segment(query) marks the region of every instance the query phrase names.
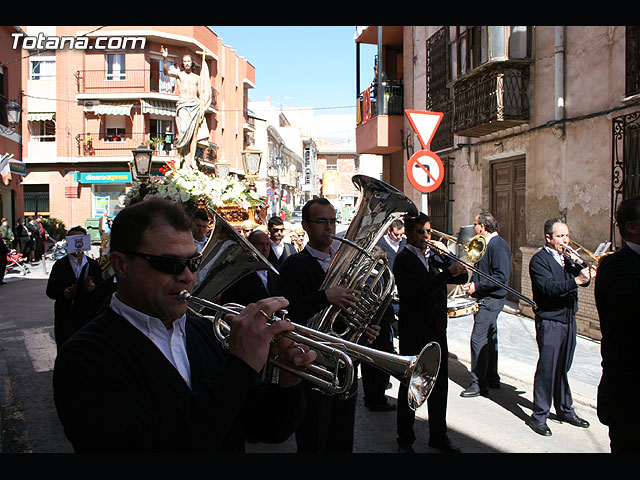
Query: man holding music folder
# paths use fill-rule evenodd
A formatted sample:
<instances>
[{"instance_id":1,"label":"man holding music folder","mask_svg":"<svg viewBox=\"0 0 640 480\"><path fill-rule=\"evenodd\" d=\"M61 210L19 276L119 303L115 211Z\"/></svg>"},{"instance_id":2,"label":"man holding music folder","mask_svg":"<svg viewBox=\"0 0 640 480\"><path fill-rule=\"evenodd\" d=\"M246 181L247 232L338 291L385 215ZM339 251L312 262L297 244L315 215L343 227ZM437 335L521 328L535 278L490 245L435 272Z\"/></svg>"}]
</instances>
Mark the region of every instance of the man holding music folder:
<instances>
[{"instance_id":1,"label":"man holding music folder","mask_svg":"<svg viewBox=\"0 0 640 480\"><path fill-rule=\"evenodd\" d=\"M66 240L67 255L54 263L49 276L46 291L47 296L55 301L54 306L54 336L58 349L69 337L83 326L89 319L87 315L95 287L103 281L102 270L97 261L86 256L84 252L90 250L91 246L90 236L82 226L72 227L67 233Z\"/></svg>"}]
</instances>

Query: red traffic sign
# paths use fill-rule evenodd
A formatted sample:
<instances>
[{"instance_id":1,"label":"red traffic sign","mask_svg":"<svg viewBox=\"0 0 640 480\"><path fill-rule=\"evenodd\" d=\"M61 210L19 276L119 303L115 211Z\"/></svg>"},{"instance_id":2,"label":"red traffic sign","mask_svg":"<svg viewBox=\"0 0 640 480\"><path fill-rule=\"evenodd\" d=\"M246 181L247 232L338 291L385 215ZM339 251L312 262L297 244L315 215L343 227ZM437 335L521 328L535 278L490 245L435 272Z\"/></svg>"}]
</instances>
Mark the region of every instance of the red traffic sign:
<instances>
[{"instance_id":1,"label":"red traffic sign","mask_svg":"<svg viewBox=\"0 0 640 480\"><path fill-rule=\"evenodd\" d=\"M438 155L431 151L427 150L421 150L412 155L407 164L407 176L411 184L420 192L427 193L434 191L441 185L444 177L444 166L442 161Z\"/></svg>"},{"instance_id":2,"label":"red traffic sign","mask_svg":"<svg viewBox=\"0 0 640 480\"><path fill-rule=\"evenodd\" d=\"M407 176L411 184L418 190L424 193L428 193L437 189L442 183L444 176L444 166L442 161L438 155L429 150L429 146L445 113L439 112L408 110L404 111L421 144L423 149L412 155L407 164Z\"/></svg>"},{"instance_id":3,"label":"red traffic sign","mask_svg":"<svg viewBox=\"0 0 640 480\"><path fill-rule=\"evenodd\" d=\"M275 190L272 188L268 188L266 191L266 195L270 197L274 195L275 195Z\"/></svg>"}]
</instances>

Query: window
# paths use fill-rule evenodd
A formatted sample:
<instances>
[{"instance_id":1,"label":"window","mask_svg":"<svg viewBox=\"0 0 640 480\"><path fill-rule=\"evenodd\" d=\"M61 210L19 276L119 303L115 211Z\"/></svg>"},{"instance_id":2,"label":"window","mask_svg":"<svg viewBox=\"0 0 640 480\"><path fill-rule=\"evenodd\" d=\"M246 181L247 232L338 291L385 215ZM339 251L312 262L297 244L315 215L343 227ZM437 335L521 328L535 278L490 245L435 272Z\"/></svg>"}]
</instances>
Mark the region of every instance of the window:
<instances>
[{"instance_id":1,"label":"window","mask_svg":"<svg viewBox=\"0 0 640 480\"><path fill-rule=\"evenodd\" d=\"M104 120L105 124L105 136L107 141L125 141L125 134L126 120L124 116L118 115L107 115Z\"/></svg>"},{"instance_id":2,"label":"window","mask_svg":"<svg viewBox=\"0 0 640 480\"><path fill-rule=\"evenodd\" d=\"M334 157L327 157L327 164L326 169L330 171L338 171L337 156L332 156Z\"/></svg>"},{"instance_id":3,"label":"window","mask_svg":"<svg viewBox=\"0 0 640 480\"><path fill-rule=\"evenodd\" d=\"M625 86L625 92L626 96L631 96L640 94L640 26L625 26L625 71L626 75Z\"/></svg>"},{"instance_id":4,"label":"window","mask_svg":"<svg viewBox=\"0 0 640 480\"><path fill-rule=\"evenodd\" d=\"M56 67L55 58L45 58L39 57L30 59L30 79L32 80L55 79L56 71Z\"/></svg>"},{"instance_id":5,"label":"window","mask_svg":"<svg viewBox=\"0 0 640 480\"><path fill-rule=\"evenodd\" d=\"M32 216L36 214L48 215L50 214L49 207L49 184L24 184L23 187L24 209L24 216Z\"/></svg>"},{"instance_id":6,"label":"window","mask_svg":"<svg viewBox=\"0 0 640 480\"><path fill-rule=\"evenodd\" d=\"M108 53L105 55L106 63L106 80L125 80L125 53Z\"/></svg>"},{"instance_id":7,"label":"window","mask_svg":"<svg viewBox=\"0 0 640 480\"><path fill-rule=\"evenodd\" d=\"M531 44L530 37L531 29L527 26L449 26L449 52L451 81L490 61L516 59L526 59L530 57Z\"/></svg>"},{"instance_id":8,"label":"window","mask_svg":"<svg viewBox=\"0 0 640 480\"><path fill-rule=\"evenodd\" d=\"M29 124L30 133L30 137L32 141L44 142L48 142L55 141L56 127L54 120L38 120L36 121L30 121Z\"/></svg>"}]
</instances>

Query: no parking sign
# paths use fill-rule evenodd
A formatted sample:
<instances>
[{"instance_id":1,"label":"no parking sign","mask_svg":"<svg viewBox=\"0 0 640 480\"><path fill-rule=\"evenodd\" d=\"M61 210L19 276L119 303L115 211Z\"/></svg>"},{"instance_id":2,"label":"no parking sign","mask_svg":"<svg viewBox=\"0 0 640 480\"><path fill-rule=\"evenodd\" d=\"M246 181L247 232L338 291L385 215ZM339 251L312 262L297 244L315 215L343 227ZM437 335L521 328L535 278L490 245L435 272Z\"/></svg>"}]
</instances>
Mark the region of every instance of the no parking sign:
<instances>
[{"instance_id":1,"label":"no parking sign","mask_svg":"<svg viewBox=\"0 0 640 480\"><path fill-rule=\"evenodd\" d=\"M431 141L441 121L444 114L440 112L405 110L405 113L415 132L423 148L423 149L413 154L407 163L406 173L409 181L416 189L424 193L428 193L437 189L442 183L444 176L444 166L442 161L438 155L428 149Z\"/></svg>"}]
</instances>

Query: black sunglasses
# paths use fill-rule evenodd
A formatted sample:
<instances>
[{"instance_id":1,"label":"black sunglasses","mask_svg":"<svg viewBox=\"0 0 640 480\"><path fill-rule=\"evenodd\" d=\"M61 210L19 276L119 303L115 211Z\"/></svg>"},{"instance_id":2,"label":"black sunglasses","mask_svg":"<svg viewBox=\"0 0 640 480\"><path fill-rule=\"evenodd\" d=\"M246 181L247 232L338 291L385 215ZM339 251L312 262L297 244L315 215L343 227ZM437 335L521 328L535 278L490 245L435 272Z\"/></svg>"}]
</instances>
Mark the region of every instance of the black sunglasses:
<instances>
[{"instance_id":1,"label":"black sunglasses","mask_svg":"<svg viewBox=\"0 0 640 480\"><path fill-rule=\"evenodd\" d=\"M426 232L430 233L433 231L430 229L415 229L414 231L419 234L422 235L426 234L424 233Z\"/></svg>"},{"instance_id":2,"label":"black sunglasses","mask_svg":"<svg viewBox=\"0 0 640 480\"><path fill-rule=\"evenodd\" d=\"M202 254L197 254L190 258L186 258L164 255L153 255L136 252L120 252L128 255L132 255L147 260L151 267L160 272L172 275L182 273L186 267L192 272L196 272L201 262L202 258Z\"/></svg>"}]
</instances>

